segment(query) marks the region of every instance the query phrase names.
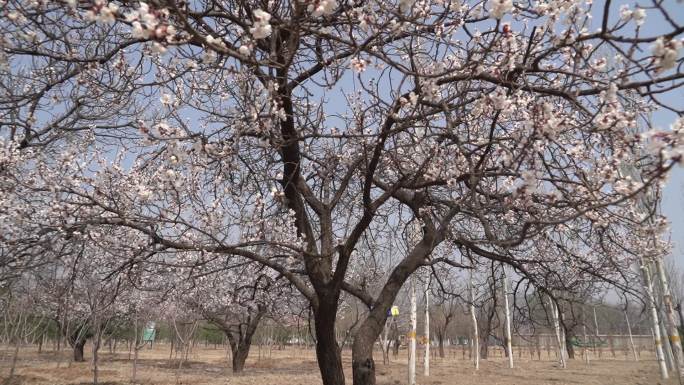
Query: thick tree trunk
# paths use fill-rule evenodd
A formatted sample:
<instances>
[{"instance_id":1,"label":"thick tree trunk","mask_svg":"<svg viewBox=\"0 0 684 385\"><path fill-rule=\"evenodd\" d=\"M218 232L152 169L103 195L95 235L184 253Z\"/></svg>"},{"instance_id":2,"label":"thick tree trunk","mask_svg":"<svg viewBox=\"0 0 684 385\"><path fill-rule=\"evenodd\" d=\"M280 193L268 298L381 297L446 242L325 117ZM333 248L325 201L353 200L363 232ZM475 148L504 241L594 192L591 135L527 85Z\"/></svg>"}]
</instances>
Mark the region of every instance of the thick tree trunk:
<instances>
[{"instance_id":1,"label":"thick tree trunk","mask_svg":"<svg viewBox=\"0 0 684 385\"><path fill-rule=\"evenodd\" d=\"M480 358L484 360L488 359L489 335L483 333L480 337L479 349L480 351Z\"/></svg>"},{"instance_id":2,"label":"thick tree trunk","mask_svg":"<svg viewBox=\"0 0 684 385\"><path fill-rule=\"evenodd\" d=\"M232 353L232 369L233 373L241 373L244 369L245 363L249 353L249 346L239 345Z\"/></svg>"},{"instance_id":3,"label":"thick tree trunk","mask_svg":"<svg viewBox=\"0 0 684 385\"><path fill-rule=\"evenodd\" d=\"M88 327L87 323L83 323L78 325L70 332L68 327L64 325L60 325L61 334L64 336L69 344L73 349L73 356L74 362L84 362L84 347L86 343L88 338L92 337L92 334Z\"/></svg>"},{"instance_id":4,"label":"thick tree trunk","mask_svg":"<svg viewBox=\"0 0 684 385\"><path fill-rule=\"evenodd\" d=\"M389 309L401 287L417 267L416 261L406 260L394 269L391 275L367 317L359 327L354 337L352 348L352 369L354 385L376 385L375 366L372 354L373 346L381 332ZM416 308L414 283L411 279L411 296L412 300L411 311L412 317L415 317ZM427 255L423 245L419 245L413 250L422 249L418 255ZM415 321L412 321L412 336L415 344Z\"/></svg>"},{"instance_id":5,"label":"thick tree trunk","mask_svg":"<svg viewBox=\"0 0 684 385\"><path fill-rule=\"evenodd\" d=\"M316 350L317 360L322 377L323 385L344 385L345 381L340 350L337 341L335 331L335 324L337 309L337 299L334 301L327 302L321 301L318 309L314 312L316 341Z\"/></svg>"},{"instance_id":6,"label":"thick tree trunk","mask_svg":"<svg viewBox=\"0 0 684 385\"><path fill-rule=\"evenodd\" d=\"M417 266L407 263L405 264L400 264L393 272L379 296L375 306L369 313L366 319L360 325L354 337L352 348L352 363L353 385L376 385L375 365L372 352L374 344L381 332L387 316L388 311L402 285ZM411 313L415 315L415 287L412 280L411 285L412 308ZM412 326L415 334L415 322Z\"/></svg>"},{"instance_id":7,"label":"thick tree trunk","mask_svg":"<svg viewBox=\"0 0 684 385\"><path fill-rule=\"evenodd\" d=\"M491 334L494 327L493 322L495 314L496 316L497 300L497 291L494 286L490 286L491 293L492 297L492 303L487 310L486 318L486 322L484 322L484 327L480 336L480 359L488 359L489 338Z\"/></svg>"},{"instance_id":8,"label":"thick tree trunk","mask_svg":"<svg viewBox=\"0 0 684 385\"><path fill-rule=\"evenodd\" d=\"M491 306L486 322L484 322L484 327L481 334L479 335L480 339L479 347L480 351L480 359L484 360L488 359L489 347L489 339L492 334L493 324L493 318L495 311L495 307Z\"/></svg>"},{"instance_id":9,"label":"thick tree trunk","mask_svg":"<svg viewBox=\"0 0 684 385\"><path fill-rule=\"evenodd\" d=\"M574 347L572 343L573 336L566 332L565 334L566 338L565 338L567 354L569 359L575 359L575 354Z\"/></svg>"},{"instance_id":10,"label":"thick tree trunk","mask_svg":"<svg viewBox=\"0 0 684 385\"><path fill-rule=\"evenodd\" d=\"M248 329L245 333L245 335L240 336L239 343L235 344L231 344L232 354L232 369L233 373L239 373L243 371L245 366L245 363L248 357L251 346L252 338L253 334L256 329L258 319L254 325L249 325Z\"/></svg>"},{"instance_id":11,"label":"thick tree trunk","mask_svg":"<svg viewBox=\"0 0 684 385\"><path fill-rule=\"evenodd\" d=\"M233 373L241 373L244 369L246 360L247 360L251 346L253 336L261 320L266 313L265 308L260 308L258 312L248 317L246 328L239 327L237 330L226 323L217 318L210 318L210 321L222 329L229 343L232 359L232 369Z\"/></svg>"},{"instance_id":12,"label":"thick tree trunk","mask_svg":"<svg viewBox=\"0 0 684 385\"><path fill-rule=\"evenodd\" d=\"M81 339L74 342L73 349L73 354L74 352L73 358L75 362L83 362L85 361L84 356L84 348L86 341L86 339Z\"/></svg>"},{"instance_id":13,"label":"thick tree trunk","mask_svg":"<svg viewBox=\"0 0 684 385\"><path fill-rule=\"evenodd\" d=\"M352 350L352 361L353 385L376 385L375 374L375 364L373 358L372 351L375 339L374 334L373 325L366 326L366 321L363 326L357 333L354 339Z\"/></svg>"},{"instance_id":14,"label":"thick tree trunk","mask_svg":"<svg viewBox=\"0 0 684 385\"><path fill-rule=\"evenodd\" d=\"M379 337L391 306L403 284L432 250L442 239L443 234L430 233L426 232L422 239L405 259L393 269L386 283L378 295L372 308L365 319L360 325L354 336L352 347L352 369L354 385L376 385L375 366L372 353L374 344ZM317 343L317 355L324 385L333 385L344 384L344 374L342 370L341 358L339 350L329 348L337 346L334 327L339 297L339 291L336 296L323 297L319 295L319 305L315 312Z\"/></svg>"}]
</instances>

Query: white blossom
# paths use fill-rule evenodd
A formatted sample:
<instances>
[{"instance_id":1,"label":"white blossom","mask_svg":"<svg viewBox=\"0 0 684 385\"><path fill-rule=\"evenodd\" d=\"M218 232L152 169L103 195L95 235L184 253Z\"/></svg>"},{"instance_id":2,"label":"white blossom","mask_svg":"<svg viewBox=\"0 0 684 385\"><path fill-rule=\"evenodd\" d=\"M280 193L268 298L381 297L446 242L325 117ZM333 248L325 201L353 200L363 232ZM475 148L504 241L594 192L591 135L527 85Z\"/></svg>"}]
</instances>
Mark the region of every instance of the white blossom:
<instances>
[{"instance_id":1,"label":"white blossom","mask_svg":"<svg viewBox=\"0 0 684 385\"><path fill-rule=\"evenodd\" d=\"M490 95L489 98L491 100L493 107L497 110L503 110L508 108L511 104L511 100L507 97L506 92L502 89L498 89Z\"/></svg>"},{"instance_id":2,"label":"white blossom","mask_svg":"<svg viewBox=\"0 0 684 385\"><path fill-rule=\"evenodd\" d=\"M258 9L253 12L254 18L254 22L253 27L250 28L250 34L256 39L262 39L268 37L272 32L272 28L270 24L271 15L268 13L260 9Z\"/></svg>"},{"instance_id":3,"label":"white blossom","mask_svg":"<svg viewBox=\"0 0 684 385\"><path fill-rule=\"evenodd\" d=\"M308 6L308 11L311 12L314 17L325 16L333 14L338 5L336 0L318 0Z\"/></svg>"},{"instance_id":4,"label":"white blossom","mask_svg":"<svg viewBox=\"0 0 684 385\"><path fill-rule=\"evenodd\" d=\"M251 53L251 49L249 45L241 45L238 49L239 53L244 56L249 56Z\"/></svg>"},{"instance_id":5,"label":"white blossom","mask_svg":"<svg viewBox=\"0 0 684 385\"><path fill-rule=\"evenodd\" d=\"M145 39L149 38L150 34L150 30L144 27L143 26L139 21L133 21L132 24L132 29L131 34L133 38L138 39Z\"/></svg>"},{"instance_id":6,"label":"white blossom","mask_svg":"<svg viewBox=\"0 0 684 385\"><path fill-rule=\"evenodd\" d=\"M169 105L173 104L173 96L169 94L163 93L160 98L160 102L165 106L171 106Z\"/></svg>"},{"instance_id":7,"label":"white blossom","mask_svg":"<svg viewBox=\"0 0 684 385\"><path fill-rule=\"evenodd\" d=\"M358 57L356 57L351 59L350 64L351 62L351 67L355 72L360 73L365 71L367 67L367 61Z\"/></svg>"},{"instance_id":8,"label":"white blossom","mask_svg":"<svg viewBox=\"0 0 684 385\"><path fill-rule=\"evenodd\" d=\"M502 19L505 14L510 13L513 9L514 5L513 4L513 0L490 0L488 4L490 8L490 15L497 19Z\"/></svg>"},{"instance_id":9,"label":"white blossom","mask_svg":"<svg viewBox=\"0 0 684 385\"><path fill-rule=\"evenodd\" d=\"M638 8L636 9L635 9L632 16L638 26L640 26L644 24L646 17L646 11L642 8Z\"/></svg>"},{"instance_id":10,"label":"white blossom","mask_svg":"<svg viewBox=\"0 0 684 385\"><path fill-rule=\"evenodd\" d=\"M652 52L655 58L655 65L660 70L666 70L675 67L678 56L678 52L681 48L682 45L680 41L675 39L667 40L661 36L655 42L652 48Z\"/></svg>"},{"instance_id":11,"label":"white blossom","mask_svg":"<svg viewBox=\"0 0 684 385\"><path fill-rule=\"evenodd\" d=\"M619 14L621 19L627 21L632 18L633 12L627 4L623 4L620 8Z\"/></svg>"}]
</instances>

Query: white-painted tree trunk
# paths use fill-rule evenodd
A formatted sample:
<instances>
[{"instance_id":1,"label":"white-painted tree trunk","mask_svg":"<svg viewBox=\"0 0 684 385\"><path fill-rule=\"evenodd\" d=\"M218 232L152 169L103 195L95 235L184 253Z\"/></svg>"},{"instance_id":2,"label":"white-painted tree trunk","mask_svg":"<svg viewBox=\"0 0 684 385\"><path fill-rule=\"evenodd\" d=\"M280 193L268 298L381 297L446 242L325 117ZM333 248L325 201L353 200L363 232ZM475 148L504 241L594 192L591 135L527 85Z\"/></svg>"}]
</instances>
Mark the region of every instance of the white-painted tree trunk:
<instances>
[{"instance_id":1,"label":"white-painted tree trunk","mask_svg":"<svg viewBox=\"0 0 684 385\"><path fill-rule=\"evenodd\" d=\"M564 350L563 337L561 333L561 329L560 327L558 309L550 296L549 298L549 302L551 309L553 320L556 337L558 347L559 351L559 361L561 368L566 368L565 355L563 351Z\"/></svg>"},{"instance_id":2,"label":"white-painted tree trunk","mask_svg":"<svg viewBox=\"0 0 684 385\"><path fill-rule=\"evenodd\" d=\"M385 321L385 325L381 337L381 346L383 357L383 364L388 366L389 362L389 343L388 345L389 330L392 318L387 317L389 318Z\"/></svg>"},{"instance_id":3,"label":"white-painted tree trunk","mask_svg":"<svg viewBox=\"0 0 684 385\"><path fill-rule=\"evenodd\" d=\"M132 369L131 382L135 383L137 379L137 367L139 352L138 324L137 310L134 315L134 348L135 346L133 365Z\"/></svg>"},{"instance_id":4,"label":"white-painted tree trunk","mask_svg":"<svg viewBox=\"0 0 684 385\"><path fill-rule=\"evenodd\" d=\"M509 292L508 277L506 273L506 268L502 264L503 274L503 295L504 303L505 319L506 347L508 355L508 362L509 368L514 368L512 347L511 324L511 320L509 302L508 296Z\"/></svg>"},{"instance_id":5,"label":"white-painted tree trunk","mask_svg":"<svg viewBox=\"0 0 684 385\"><path fill-rule=\"evenodd\" d=\"M472 322L473 332L473 345L474 365L476 370L480 369L479 368L479 358L480 354L479 347L479 337L477 321L474 302L475 302L475 295L473 279L473 273L471 268L470 273L469 281L470 291L470 313Z\"/></svg>"},{"instance_id":6,"label":"white-painted tree trunk","mask_svg":"<svg viewBox=\"0 0 684 385\"><path fill-rule=\"evenodd\" d=\"M424 368L424 374L426 377L429 376L430 366L430 326L429 303L429 297L430 277L428 277L426 281L424 294L425 298L425 323L424 327L425 341Z\"/></svg>"},{"instance_id":7,"label":"white-painted tree trunk","mask_svg":"<svg viewBox=\"0 0 684 385\"><path fill-rule=\"evenodd\" d=\"M594 331L594 344L593 342L594 350L594 354L596 354L596 346L597 340L600 344L599 334L598 321L597 319L596 306L593 306L593 313L595 330ZM598 349L602 349L603 348L599 345ZM598 357L602 356L598 353Z\"/></svg>"},{"instance_id":8,"label":"white-painted tree trunk","mask_svg":"<svg viewBox=\"0 0 684 385\"><path fill-rule=\"evenodd\" d=\"M625 309L624 312L627 328L629 336L630 345L633 355L634 360L638 362L638 357L637 352L635 347L632 333L631 326L628 314L627 309Z\"/></svg>"},{"instance_id":9,"label":"white-painted tree trunk","mask_svg":"<svg viewBox=\"0 0 684 385\"><path fill-rule=\"evenodd\" d=\"M583 350L585 363L588 365L590 364L590 361L588 345L587 331L586 324L586 311L584 307L582 308L583 326Z\"/></svg>"},{"instance_id":10,"label":"white-painted tree trunk","mask_svg":"<svg viewBox=\"0 0 684 385\"><path fill-rule=\"evenodd\" d=\"M413 276L410 280L410 318L411 328L409 332L409 339L408 366L409 364L408 373L408 385L416 385L416 341L417 319L417 312L415 280Z\"/></svg>"},{"instance_id":11,"label":"white-painted tree trunk","mask_svg":"<svg viewBox=\"0 0 684 385\"><path fill-rule=\"evenodd\" d=\"M654 337L654 342L656 350L656 357L659 365L661 377L663 379L668 379L669 375L665 361L660 332L658 312L656 306L653 288L648 267L642 262L642 267L641 265L643 279L649 307L650 307L652 324L652 330Z\"/></svg>"},{"instance_id":12,"label":"white-painted tree trunk","mask_svg":"<svg viewBox=\"0 0 684 385\"><path fill-rule=\"evenodd\" d=\"M563 357L563 367L566 367L569 357L568 355L566 341L567 341L565 328L559 323L561 335L561 353ZM558 307L557 310L558 312ZM559 313L560 314L560 310Z\"/></svg>"},{"instance_id":13,"label":"white-painted tree trunk","mask_svg":"<svg viewBox=\"0 0 684 385\"><path fill-rule=\"evenodd\" d=\"M664 317L661 312L659 315L659 320L660 332L663 344L664 354L668 371L675 371L676 369L674 361L673 354L671 347L667 340L667 332L664 321Z\"/></svg>"},{"instance_id":14,"label":"white-painted tree trunk","mask_svg":"<svg viewBox=\"0 0 684 385\"><path fill-rule=\"evenodd\" d=\"M96 315L97 307L92 318L94 322L92 322L94 326L94 334L92 342L92 355L93 385L98 385L99 377L99 354L98 354L101 343L102 333L102 327L99 315Z\"/></svg>"},{"instance_id":15,"label":"white-painted tree trunk","mask_svg":"<svg viewBox=\"0 0 684 385\"><path fill-rule=\"evenodd\" d=\"M663 310L665 314L665 319L667 326L668 335L673 356L673 360L679 377L680 383L684 382L684 356L682 351L682 347L675 317L674 307L672 301L672 296L661 258L657 257L655 261L656 268L658 273L662 291Z\"/></svg>"}]
</instances>

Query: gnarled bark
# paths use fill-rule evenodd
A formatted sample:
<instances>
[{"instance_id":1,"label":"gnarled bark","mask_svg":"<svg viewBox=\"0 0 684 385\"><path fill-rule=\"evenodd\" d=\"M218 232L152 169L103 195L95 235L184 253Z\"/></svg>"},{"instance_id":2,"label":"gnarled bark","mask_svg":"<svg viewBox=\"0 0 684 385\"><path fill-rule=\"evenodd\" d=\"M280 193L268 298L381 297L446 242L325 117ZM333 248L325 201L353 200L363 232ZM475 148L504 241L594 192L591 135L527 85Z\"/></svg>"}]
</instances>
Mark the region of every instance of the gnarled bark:
<instances>
[{"instance_id":1,"label":"gnarled bark","mask_svg":"<svg viewBox=\"0 0 684 385\"><path fill-rule=\"evenodd\" d=\"M441 239L441 235L434 231L427 231L423 238L405 259L395 267L371 308L367 317L360 325L354 337L352 348L352 369L354 385L376 385L375 366L373 358L373 346L382 331L388 312L402 286Z\"/></svg>"},{"instance_id":2,"label":"gnarled bark","mask_svg":"<svg viewBox=\"0 0 684 385\"><path fill-rule=\"evenodd\" d=\"M335 323L338 304L337 300L333 301L324 301L319 301L319 306L314 312L316 343L316 350L317 360L324 385L345 385L345 380L340 350L337 341L335 333Z\"/></svg>"},{"instance_id":3,"label":"gnarled bark","mask_svg":"<svg viewBox=\"0 0 684 385\"><path fill-rule=\"evenodd\" d=\"M84 348L86 341L85 337L73 343L73 358L74 362L83 362L85 361L84 356Z\"/></svg>"},{"instance_id":4,"label":"gnarled bark","mask_svg":"<svg viewBox=\"0 0 684 385\"><path fill-rule=\"evenodd\" d=\"M207 320L215 325L223 331L227 338L231 349L232 357L232 369L233 373L241 373L244 369L246 360L248 357L251 346L252 340L260 321L266 313L266 308L260 305L254 313L248 315L245 322L235 324L226 317L222 318L216 315L205 313Z\"/></svg>"}]
</instances>

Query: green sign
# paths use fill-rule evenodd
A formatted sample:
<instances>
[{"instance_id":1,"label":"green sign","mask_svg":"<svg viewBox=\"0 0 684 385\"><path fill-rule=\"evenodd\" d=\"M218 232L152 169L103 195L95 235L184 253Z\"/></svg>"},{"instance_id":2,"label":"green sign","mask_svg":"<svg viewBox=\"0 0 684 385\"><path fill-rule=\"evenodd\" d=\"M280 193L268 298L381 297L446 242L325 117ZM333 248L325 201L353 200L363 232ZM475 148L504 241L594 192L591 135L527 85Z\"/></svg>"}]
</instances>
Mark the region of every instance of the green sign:
<instances>
[{"instance_id":1,"label":"green sign","mask_svg":"<svg viewBox=\"0 0 684 385\"><path fill-rule=\"evenodd\" d=\"M155 340L156 332L155 325L156 327L155 322L152 321L148 322L145 329L144 328L143 337L143 341L146 342L150 341L150 342Z\"/></svg>"},{"instance_id":2,"label":"green sign","mask_svg":"<svg viewBox=\"0 0 684 385\"><path fill-rule=\"evenodd\" d=\"M607 345L607 341L598 339L600 340L587 341L585 342L576 337L572 337L570 342L573 346L582 347L592 347L597 346L599 347Z\"/></svg>"}]
</instances>

